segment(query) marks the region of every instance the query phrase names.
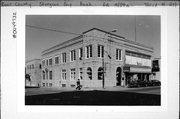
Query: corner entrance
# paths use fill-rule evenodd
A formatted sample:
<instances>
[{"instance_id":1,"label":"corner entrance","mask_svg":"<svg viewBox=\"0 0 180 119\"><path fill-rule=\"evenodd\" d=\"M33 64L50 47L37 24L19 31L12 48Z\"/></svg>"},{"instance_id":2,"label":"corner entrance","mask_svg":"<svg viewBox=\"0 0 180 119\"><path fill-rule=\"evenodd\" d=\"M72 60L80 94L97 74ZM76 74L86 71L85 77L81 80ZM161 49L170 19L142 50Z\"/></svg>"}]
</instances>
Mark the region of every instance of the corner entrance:
<instances>
[{"instance_id":1,"label":"corner entrance","mask_svg":"<svg viewBox=\"0 0 180 119\"><path fill-rule=\"evenodd\" d=\"M116 82L117 80L116 84L117 86L121 85L121 74L122 70L121 67L118 67L116 71Z\"/></svg>"}]
</instances>

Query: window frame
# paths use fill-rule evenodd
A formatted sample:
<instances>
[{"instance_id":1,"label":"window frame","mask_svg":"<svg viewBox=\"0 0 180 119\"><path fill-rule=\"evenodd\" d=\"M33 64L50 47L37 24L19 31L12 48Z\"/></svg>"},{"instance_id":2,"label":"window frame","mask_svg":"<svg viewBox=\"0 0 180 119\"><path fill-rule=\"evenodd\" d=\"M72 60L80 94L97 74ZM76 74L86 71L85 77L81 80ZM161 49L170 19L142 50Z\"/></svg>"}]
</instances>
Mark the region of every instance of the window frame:
<instances>
[{"instance_id":1,"label":"window frame","mask_svg":"<svg viewBox=\"0 0 180 119\"><path fill-rule=\"evenodd\" d=\"M49 80L52 80L53 78L53 74L52 70L50 71L49 72Z\"/></svg>"},{"instance_id":2,"label":"window frame","mask_svg":"<svg viewBox=\"0 0 180 119\"><path fill-rule=\"evenodd\" d=\"M79 60L82 60L83 56L83 48L81 48L83 47L79 48Z\"/></svg>"},{"instance_id":3,"label":"window frame","mask_svg":"<svg viewBox=\"0 0 180 119\"><path fill-rule=\"evenodd\" d=\"M92 72L92 68L91 67L87 67L87 69L86 73L89 79L92 80L92 74L93 76ZM90 70L89 71L89 69L90 69Z\"/></svg>"},{"instance_id":4,"label":"window frame","mask_svg":"<svg viewBox=\"0 0 180 119\"><path fill-rule=\"evenodd\" d=\"M116 48L116 60L118 61L122 61L122 49Z\"/></svg>"},{"instance_id":5,"label":"window frame","mask_svg":"<svg viewBox=\"0 0 180 119\"><path fill-rule=\"evenodd\" d=\"M67 55L66 57L66 52L62 52L64 53L61 53L61 61L62 65L64 63L66 63L66 59Z\"/></svg>"},{"instance_id":6,"label":"window frame","mask_svg":"<svg viewBox=\"0 0 180 119\"><path fill-rule=\"evenodd\" d=\"M61 74L61 76L62 80L66 80L67 78L67 70L66 69L62 69Z\"/></svg>"},{"instance_id":7,"label":"window frame","mask_svg":"<svg viewBox=\"0 0 180 119\"><path fill-rule=\"evenodd\" d=\"M49 59L46 59L46 66L49 66Z\"/></svg>"},{"instance_id":8,"label":"window frame","mask_svg":"<svg viewBox=\"0 0 180 119\"><path fill-rule=\"evenodd\" d=\"M99 67L98 70L98 80L99 80L103 80L103 76L104 70L103 72L103 67ZM102 76L102 78L101 79L99 78L100 72ZM100 71L100 69L101 69L101 70Z\"/></svg>"},{"instance_id":9,"label":"window frame","mask_svg":"<svg viewBox=\"0 0 180 119\"><path fill-rule=\"evenodd\" d=\"M55 65L58 65L60 62L59 62L60 61L60 58L59 55L57 55L54 57L54 63ZM56 57L58 60L56 61ZM58 61L58 62L57 61Z\"/></svg>"},{"instance_id":10,"label":"window frame","mask_svg":"<svg viewBox=\"0 0 180 119\"><path fill-rule=\"evenodd\" d=\"M45 67L46 62L45 61L43 58L42 63L42 67Z\"/></svg>"},{"instance_id":11,"label":"window frame","mask_svg":"<svg viewBox=\"0 0 180 119\"><path fill-rule=\"evenodd\" d=\"M43 72L43 77L42 75L44 81L46 79L46 75L45 71L41 71Z\"/></svg>"},{"instance_id":12,"label":"window frame","mask_svg":"<svg viewBox=\"0 0 180 119\"><path fill-rule=\"evenodd\" d=\"M53 58L52 57L48 59L49 60L49 66L52 66L53 65ZM50 62L50 61L52 61ZM51 63L51 64L50 63Z\"/></svg>"},{"instance_id":13,"label":"window frame","mask_svg":"<svg viewBox=\"0 0 180 119\"><path fill-rule=\"evenodd\" d=\"M83 80L83 68L81 66L79 69L79 79L82 80Z\"/></svg>"},{"instance_id":14,"label":"window frame","mask_svg":"<svg viewBox=\"0 0 180 119\"><path fill-rule=\"evenodd\" d=\"M104 45L102 45L98 44L98 53L97 51L98 55L97 53L98 57L99 58L104 58Z\"/></svg>"},{"instance_id":15,"label":"window frame","mask_svg":"<svg viewBox=\"0 0 180 119\"><path fill-rule=\"evenodd\" d=\"M70 62L72 62L76 60L76 50L74 49L75 50L71 50L70 53Z\"/></svg>"},{"instance_id":16,"label":"window frame","mask_svg":"<svg viewBox=\"0 0 180 119\"><path fill-rule=\"evenodd\" d=\"M71 68L70 71L70 80L75 80L76 78L76 69L75 68ZM75 71L72 71L73 70ZM73 77L73 78L72 79L72 77Z\"/></svg>"},{"instance_id":17,"label":"window frame","mask_svg":"<svg viewBox=\"0 0 180 119\"><path fill-rule=\"evenodd\" d=\"M91 45L87 45L85 48L85 58L87 59L92 58L92 43Z\"/></svg>"}]
</instances>

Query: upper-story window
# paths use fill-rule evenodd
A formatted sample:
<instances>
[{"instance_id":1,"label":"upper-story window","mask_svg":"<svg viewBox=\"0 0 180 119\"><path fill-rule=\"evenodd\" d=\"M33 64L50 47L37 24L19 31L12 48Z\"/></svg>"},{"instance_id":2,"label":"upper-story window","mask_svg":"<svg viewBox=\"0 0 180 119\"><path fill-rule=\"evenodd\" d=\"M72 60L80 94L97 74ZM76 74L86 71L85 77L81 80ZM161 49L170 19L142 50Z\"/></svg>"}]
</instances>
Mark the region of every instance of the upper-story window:
<instances>
[{"instance_id":1,"label":"upper-story window","mask_svg":"<svg viewBox=\"0 0 180 119\"><path fill-rule=\"evenodd\" d=\"M41 64L39 64L39 69L41 69Z\"/></svg>"},{"instance_id":2,"label":"upper-story window","mask_svg":"<svg viewBox=\"0 0 180 119\"><path fill-rule=\"evenodd\" d=\"M102 45L98 45L98 57L100 57L100 58L104 57L104 46Z\"/></svg>"},{"instance_id":3,"label":"upper-story window","mask_svg":"<svg viewBox=\"0 0 180 119\"><path fill-rule=\"evenodd\" d=\"M62 53L62 57L61 60L62 58L62 63L65 63L66 61L66 53Z\"/></svg>"},{"instance_id":4,"label":"upper-story window","mask_svg":"<svg viewBox=\"0 0 180 119\"><path fill-rule=\"evenodd\" d=\"M86 46L86 50L85 55L86 53L86 58L88 58L92 57L92 45L88 45L90 46Z\"/></svg>"},{"instance_id":5,"label":"upper-story window","mask_svg":"<svg viewBox=\"0 0 180 119\"><path fill-rule=\"evenodd\" d=\"M122 60L122 50L120 49L116 49L116 60Z\"/></svg>"},{"instance_id":6,"label":"upper-story window","mask_svg":"<svg viewBox=\"0 0 180 119\"><path fill-rule=\"evenodd\" d=\"M48 58L46 61L46 66L48 66Z\"/></svg>"},{"instance_id":7,"label":"upper-story window","mask_svg":"<svg viewBox=\"0 0 180 119\"><path fill-rule=\"evenodd\" d=\"M76 51L74 50L73 49L70 53L70 61L75 61L76 59Z\"/></svg>"},{"instance_id":8,"label":"upper-story window","mask_svg":"<svg viewBox=\"0 0 180 119\"><path fill-rule=\"evenodd\" d=\"M53 62L52 58L50 58L49 61L49 65L51 66Z\"/></svg>"},{"instance_id":9,"label":"upper-story window","mask_svg":"<svg viewBox=\"0 0 180 119\"><path fill-rule=\"evenodd\" d=\"M42 63L42 67L46 66L45 65L45 60L43 60Z\"/></svg>"},{"instance_id":10,"label":"upper-story window","mask_svg":"<svg viewBox=\"0 0 180 119\"><path fill-rule=\"evenodd\" d=\"M79 48L79 60L82 60L83 54L83 48Z\"/></svg>"},{"instance_id":11,"label":"upper-story window","mask_svg":"<svg viewBox=\"0 0 180 119\"><path fill-rule=\"evenodd\" d=\"M32 64L32 69L34 69L34 64Z\"/></svg>"},{"instance_id":12,"label":"upper-story window","mask_svg":"<svg viewBox=\"0 0 180 119\"><path fill-rule=\"evenodd\" d=\"M31 65L29 65L30 67L30 71L31 69Z\"/></svg>"},{"instance_id":13,"label":"upper-story window","mask_svg":"<svg viewBox=\"0 0 180 119\"><path fill-rule=\"evenodd\" d=\"M55 56L55 64L59 64L59 56Z\"/></svg>"},{"instance_id":14,"label":"upper-story window","mask_svg":"<svg viewBox=\"0 0 180 119\"><path fill-rule=\"evenodd\" d=\"M52 80L52 71L49 71L49 79Z\"/></svg>"},{"instance_id":15,"label":"upper-story window","mask_svg":"<svg viewBox=\"0 0 180 119\"><path fill-rule=\"evenodd\" d=\"M41 71L43 72L43 78L45 81L45 71Z\"/></svg>"}]
</instances>

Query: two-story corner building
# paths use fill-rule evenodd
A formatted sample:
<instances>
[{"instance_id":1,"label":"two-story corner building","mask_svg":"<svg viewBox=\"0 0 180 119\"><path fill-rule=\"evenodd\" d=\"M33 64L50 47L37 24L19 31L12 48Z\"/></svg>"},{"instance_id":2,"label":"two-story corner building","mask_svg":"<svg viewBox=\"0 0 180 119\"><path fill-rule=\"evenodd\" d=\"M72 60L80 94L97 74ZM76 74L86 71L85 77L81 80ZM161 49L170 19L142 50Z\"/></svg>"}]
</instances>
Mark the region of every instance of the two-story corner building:
<instances>
[{"instance_id":1,"label":"two-story corner building","mask_svg":"<svg viewBox=\"0 0 180 119\"><path fill-rule=\"evenodd\" d=\"M41 68L41 60L39 59L32 59L34 60L30 60L26 62L25 73L26 75L25 86L32 87L40 87L41 83L41 71L42 73Z\"/></svg>"},{"instance_id":2,"label":"two-story corner building","mask_svg":"<svg viewBox=\"0 0 180 119\"><path fill-rule=\"evenodd\" d=\"M121 36L116 35L96 28L94 28L85 32L81 35L72 39L57 45L46 50L42 52L42 82L41 87L72 87L76 86L76 82L79 77L82 87L110 87L119 85L124 86L128 84L129 80L135 80L139 79L144 80L149 80L151 72L151 60L153 49L133 41L128 40Z\"/></svg>"}]
</instances>

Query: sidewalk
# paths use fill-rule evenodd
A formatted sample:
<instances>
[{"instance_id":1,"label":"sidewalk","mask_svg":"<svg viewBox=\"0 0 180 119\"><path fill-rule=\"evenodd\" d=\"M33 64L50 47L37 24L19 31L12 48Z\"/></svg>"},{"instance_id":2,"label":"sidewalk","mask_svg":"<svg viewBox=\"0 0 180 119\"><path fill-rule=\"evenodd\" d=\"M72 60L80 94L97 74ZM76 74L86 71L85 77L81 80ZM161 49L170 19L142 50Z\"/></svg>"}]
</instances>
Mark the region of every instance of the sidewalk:
<instances>
[{"instance_id":1,"label":"sidewalk","mask_svg":"<svg viewBox=\"0 0 180 119\"><path fill-rule=\"evenodd\" d=\"M26 96L30 95L34 95L47 94L58 93L62 92L77 91L75 88L28 88L25 90L25 94ZM149 87L133 88L128 88L119 86L115 86L113 87L104 87L106 88L98 87L84 87L79 91L96 91L94 90L101 91L124 91L139 90L143 89L147 88L145 89L149 88L153 88L154 87Z\"/></svg>"},{"instance_id":2,"label":"sidewalk","mask_svg":"<svg viewBox=\"0 0 180 119\"><path fill-rule=\"evenodd\" d=\"M57 88L45 88L41 87L43 88L26 88L25 90L25 94L26 96L31 95L36 95L45 94L58 93L63 92L74 91L78 91L74 88L61 88L63 87ZM91 91L96 90L101 91L105 90L103 91L117 91L126 90L129 88L121 87L109 87L105 88L97 87L84 87L79 91Z\"/></svg>"}]
</instances>

